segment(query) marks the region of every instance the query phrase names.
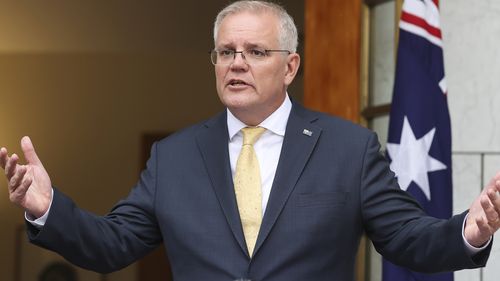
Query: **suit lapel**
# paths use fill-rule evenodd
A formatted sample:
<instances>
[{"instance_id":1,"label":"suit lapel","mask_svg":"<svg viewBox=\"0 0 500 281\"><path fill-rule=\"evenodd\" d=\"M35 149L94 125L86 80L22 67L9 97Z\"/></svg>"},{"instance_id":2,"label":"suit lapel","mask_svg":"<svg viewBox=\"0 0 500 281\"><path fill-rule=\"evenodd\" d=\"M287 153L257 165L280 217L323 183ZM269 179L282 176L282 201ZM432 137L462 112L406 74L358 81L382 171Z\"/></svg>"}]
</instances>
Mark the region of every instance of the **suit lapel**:
<instances>
[{"instance_id":1,"label":"suit lapel","mask_svg":"<svg viewBox=\"0 0 500 281\"><path fill-rule=\"evenodd\" d=\"M308 115L305 109L294 103L288 122L278 165L272 187L270 196L262 222L261 227L254 251L254 256L267 237L285 205L299 178L314 148L321 133L321 129L311 123L317 119L317 117L308 118L303 116Z\"/></svg>"},{"instance_id":2,"label":"suit lapel","mask_svg":"<svg viewBox=\"0 0 500 281\"><path fill-rule=\"evenodd\" d=\"M229 161L228 142L228 135L226 114L221 114L206 123L197 136L197 143L202 156L212 184L212 186L221 206L227 221L238 243L243 251L247 254L247 248L245 243L235 197Z\"/></svg>"}]
</instances>

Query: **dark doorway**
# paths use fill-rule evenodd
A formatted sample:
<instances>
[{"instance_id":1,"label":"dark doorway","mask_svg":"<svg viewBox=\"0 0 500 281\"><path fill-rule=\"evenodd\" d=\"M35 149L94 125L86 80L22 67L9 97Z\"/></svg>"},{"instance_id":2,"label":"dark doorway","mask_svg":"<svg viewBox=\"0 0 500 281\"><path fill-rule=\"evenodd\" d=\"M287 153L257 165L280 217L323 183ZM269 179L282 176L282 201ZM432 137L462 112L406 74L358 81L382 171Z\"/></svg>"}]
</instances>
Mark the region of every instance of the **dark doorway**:
<instances>
[{"instance_id":1,"label":"dark doorway","mask_svg":"<svg viewBox=\"0 0 500 281\"><path fill-rule=\"evenodd\" d=\"M165 248L162 243L158 248L140 260L138 262L138 281L149 281L154 280L169 281L173 280L169 261L166 254ZM146 167L146 162L150 155L150 150L153 143L169 135L169 133L163 132L156 133L146 133L142 135L141 139L140 172Z\"/></svg>"}]
</instances>

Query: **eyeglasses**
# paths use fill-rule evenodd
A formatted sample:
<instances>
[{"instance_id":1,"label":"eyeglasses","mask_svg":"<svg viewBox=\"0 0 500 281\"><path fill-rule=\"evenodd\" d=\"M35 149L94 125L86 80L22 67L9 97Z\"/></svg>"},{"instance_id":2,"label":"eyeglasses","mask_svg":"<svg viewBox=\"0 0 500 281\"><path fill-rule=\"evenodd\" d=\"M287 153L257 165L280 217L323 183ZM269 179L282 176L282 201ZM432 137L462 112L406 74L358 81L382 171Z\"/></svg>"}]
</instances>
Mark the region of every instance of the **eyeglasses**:
<instances>
[{"instance_id":1,"label":"eyeglasses","mask_svg":"<svg viewBox=\"0 0 500 281\"><path fill-rule=\"evenodd\" d=\"M291 54L291 52L287 50L275 50L257 49L249 49L241 51L231 50L232 49L214 50L210 51L211 61L214 65L229 65L233 63L236 57L236 53L240 53L242 57L246 62L247 64L254 65L260 64L266 62L268 58L272 52L281 52Z\"/></svg>"}]
</instances>

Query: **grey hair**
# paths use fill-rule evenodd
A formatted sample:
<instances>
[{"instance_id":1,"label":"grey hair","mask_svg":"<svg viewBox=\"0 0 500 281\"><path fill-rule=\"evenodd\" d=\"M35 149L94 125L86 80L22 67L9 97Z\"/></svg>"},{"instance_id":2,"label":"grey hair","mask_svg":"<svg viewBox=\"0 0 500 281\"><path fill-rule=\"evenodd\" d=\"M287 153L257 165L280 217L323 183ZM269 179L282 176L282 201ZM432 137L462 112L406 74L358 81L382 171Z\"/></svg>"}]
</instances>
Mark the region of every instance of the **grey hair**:
<instances>
[{"instance_id":1,"label":"grey hair","mask_svg":"<svg viewBox=\"0 0 500 281\"><path fill-rule=\"evenodd\" d=\"M215 43L217 39L219 28L222 22L227 16L243 12L250 12L254 13L265 12L270 12L277 16L279 23L279 38L278 38L280 47L294 53L296 52L298 44L298 34L296 26L293 19L281 5L275 3L263 1L241 0L242 1L237 1L227 6L219 12L215 20L213 34Z\"/></svg>"}]
</instances>

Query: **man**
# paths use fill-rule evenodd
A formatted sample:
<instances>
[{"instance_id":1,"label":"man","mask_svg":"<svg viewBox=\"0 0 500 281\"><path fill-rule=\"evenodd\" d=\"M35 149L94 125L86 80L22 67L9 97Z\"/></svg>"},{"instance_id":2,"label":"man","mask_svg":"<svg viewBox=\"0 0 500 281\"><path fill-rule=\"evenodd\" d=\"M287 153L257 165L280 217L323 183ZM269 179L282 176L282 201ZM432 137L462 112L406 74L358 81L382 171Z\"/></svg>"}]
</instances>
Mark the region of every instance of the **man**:
<instances>
[{"instance_id":1,"label":"man","mask_svg":"<svg viewBox=\"0 0 500 281\"><path fill-rule=\"evenodd\" d=\"M8 156L6 148L0 149L0 163L5 170L8 181L10 200L24 209L29 223L28 235L33 243L57 252L79 266L101 272L117 270L140 258L164 240L175 280L231 280L246 278L256 281L313 280L354 280L355 256L362 233L366 232L379 252L393 262L424 273L484 266L490 251L492 234L500 227L500 172L489 184L467 212L447 220L426 217L416 202L399 188L386 160L381 156L375 134L348 122L303 108L289 99L286 90L296 74L301 60L296 52L297 33L292 19L280 6L261 1L242 1L233 3L220 12L215 22L214 33L215 50L210 55L215 66L217 93L228 110L207 121L193 126L155 144L145 171L128 197L118 203L107 216L99 217L77 208L71 200L51 185L50 179L37 155L29 138L23 138L21 143L27 164L22 166L17 155Z\"/></svg>"}]
</instances>

